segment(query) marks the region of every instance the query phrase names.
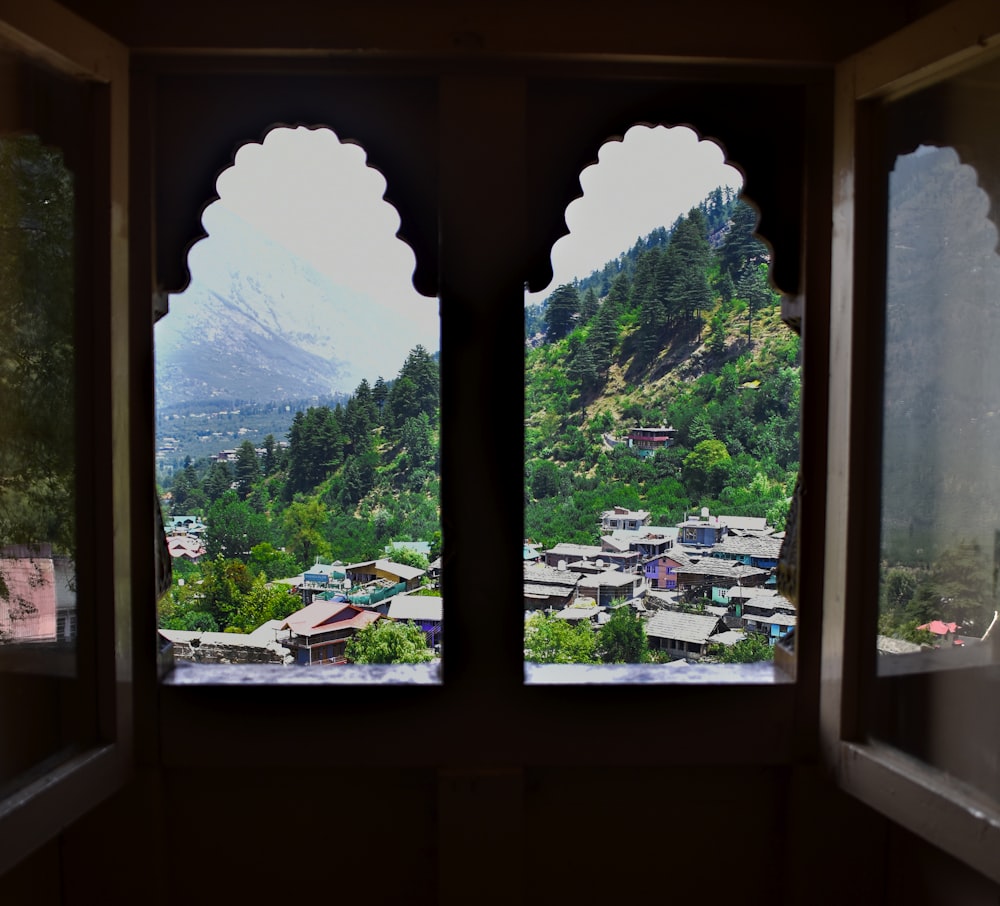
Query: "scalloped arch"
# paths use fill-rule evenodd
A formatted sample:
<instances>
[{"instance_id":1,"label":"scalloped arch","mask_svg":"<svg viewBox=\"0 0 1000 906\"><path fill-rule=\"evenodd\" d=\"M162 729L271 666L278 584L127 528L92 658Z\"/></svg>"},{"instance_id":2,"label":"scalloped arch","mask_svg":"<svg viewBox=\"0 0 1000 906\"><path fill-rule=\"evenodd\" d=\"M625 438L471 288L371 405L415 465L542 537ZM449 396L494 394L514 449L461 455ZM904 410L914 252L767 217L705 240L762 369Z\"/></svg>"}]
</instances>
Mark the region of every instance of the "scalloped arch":
<instances>
[{"instance_id":1,"label":"scalloped arch","mask_svg":"<svg viewBox=\"0 0 1000 906\"><path fill-rule=\"evenodd\" d=\"M264 129L258 140L250 139L238 145L233 151L228 163L216 172L213 183L214 189L212 195L204 201L198 215L198 231L190 236L183 248L183 284L181 289L169 289L170 293L182 292L190 284L191 276L189 265L190 255L195 246L210 236L204 229L203 218L206 210L213 204L221 199L218 189L219 181L230 171L238 166L237 157L243 149L252 146L263 148L268 139L273 133L284 130L292 131L303 128L311 132L324 131L329 132L340 145L350 145L358 148L364 156L363 163L365 167L379 174L385 182L386 188L381 197L380 202L389 206L400 218L400 227L394 234L395 238L407 246L414 255L415 263L414 271L411 278L415 288L420 292L417 282L417 251L403 233L403 219L389 192L389 181L384 172L370 160L368 153L360 141L353 138L342 138L330 126L316 125L275 123ZM425 295L433 295L436 293L421 293Z\"/></svg>"},{"instance_id":2,"label":"scalloped arch","mask_svg":"<svg viewBox=\"0 0 1000 906\"><path fill-rule=\"evenodd\" d=\"M702 134L693 124L685 122L671 124L648 120L633 122L626 128L605 138L598 146L592 158L579 169L576 175L574 195L567 203L548 249L547 271L543 272L540 267L528 282L529 288L535 291L535 286L540 282L542 287L549 284L553 276L551 254L556 243L571 232L566 221L566 213L573 202L583 198L585 194L582 183L584 173L592 167L601 167L600 152L605 146L614 143L624 143L626 134L632 129L638 127L652 129L659 127L669 129L686 129L693 133L699 143L710 142L720 149L723 156L723 166L728 166L739 172L743 180L743 187L739 194L740 199L751 206L757 215L757 226L753 235L767 246L772 258L771 281L779 291L791 295L796 291L783 288L774 278L777 268L775 242L764 229L761 205L747 190L747 173L742 165L728 156L724 142L715 136ZM604 262L595 262L596 267Z\"/></svg>"},{"instance_id":3,"label":"scalloped arch","mask_svg":"<svg viewBox=\"0 0 1000 906\"><path fill-rule=\"evenodd\" d=\"M411 282L421 295L437 296L437 246L436 94L433 80L350 79L342 74L301 73L280 75L240 75L234 79L221 74L208 78L188 74L159 76L149 135L151 158L155 156L153 209L156 291L164 294L181 292L191 280L187 262L190 249L206 235L201 221L205 208L219 197L215 186L220 175L234 164L236 152L247 143L263 143L269 133L280 128L330 129L342 144L356 144L365 151L367 165L381 174L387 183L383 201L395 207L401 222L395 235L411 249L417 262Z\"/></svg>"},{"instance_id":4,"label":"scalloped arch","mask_svg":"<svg viewBox=\"0 0 1000 906\"><path fill-rule=\"evenodd\" d=\"M216 190L213 197L206 200L202 207L199 222L201 227L200 234L192 237L185 246L184 272L187 279L186 287L190 282L191 277L189 264L191 253L196 246L209 236L204 227L204 214L214 203L221 200L219 189L220 184L228 173L239 167L238 157L245 149L252 147L261 149L265 148L269 139L277 132L292 132L304 129L312 133L327 132L340 146L352 146L359 150L363 159L359 162L367 169L381 176L386 187L377 203L387 205L402 222L399 212L388 195L388 181L382 171L370 161L364 147L357 141L350 139L341 139L334 130L324 126L304 126L292 127L284 125L275 125L268 128L259 141L250 140L239 145L233 153L230 163L219 172L215 180ZM414 254L414 271L410 279L415 280L416 254L413 248L397 230L393 237L401 242ZM338 166L332 161L330 166Z\"/></svg>"},{"instance_id":5,"label":"scalloped arch","mask_svg":"<svg viewBox=\"0 0 1000 906\"><path fill-rule=\"evenodd\" d=\"M663 80L607 82L570 82L553 80L537 84L530 119L532 147L542 149L529 162L529 197L538 200L526 283L533 292L546 287L552 278L551 251L556 241L568 232L564 216L570 203L583 194L579 178L585 168L597 162L600 148L610 141L621 140L632 126L687 127L701 140L709 140L721 147L726 162L744 175L743 198L750 201L759 216L755 234L772 250L771 282L784 296L797 297L803 293L804 153L806 130L806 91L800 86L785 84L758 85L721 80L689 82ZM765 127L761 112L764 99L774 115Z\"/></svg>"}]
</instances>

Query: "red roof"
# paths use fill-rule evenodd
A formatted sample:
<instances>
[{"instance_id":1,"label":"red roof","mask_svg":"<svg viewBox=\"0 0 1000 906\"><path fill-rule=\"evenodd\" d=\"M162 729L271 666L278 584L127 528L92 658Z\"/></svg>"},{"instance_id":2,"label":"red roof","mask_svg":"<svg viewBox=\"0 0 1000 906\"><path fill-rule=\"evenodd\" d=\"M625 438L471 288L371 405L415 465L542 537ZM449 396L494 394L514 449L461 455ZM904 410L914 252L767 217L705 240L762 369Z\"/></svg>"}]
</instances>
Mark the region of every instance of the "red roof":
<instances>
[{"instance_id":1,"label":"red roof","mask_svg":"<svg viewBox=\"0 0 1000 906\"><path fill-rule=\"evenodd\" d=\"M934 634L941 635L953 634L957 633L958 629L957 623L953 622L947 623L939 620L935 620L917 627L920 630L927 630Z\"/></svg>"},{"instance_id":2,"label":"red roof","mask_svg":"<svg viewBox=\"0 0 1000 906\"><path fill-rule=\"evenodd\" d=\"M289 629L297 635L309 635L339 629L360 629L380 618L381 614L345 602L327 601L316 601L287 617L279 629Z\"/></svg>"}]
</instances>

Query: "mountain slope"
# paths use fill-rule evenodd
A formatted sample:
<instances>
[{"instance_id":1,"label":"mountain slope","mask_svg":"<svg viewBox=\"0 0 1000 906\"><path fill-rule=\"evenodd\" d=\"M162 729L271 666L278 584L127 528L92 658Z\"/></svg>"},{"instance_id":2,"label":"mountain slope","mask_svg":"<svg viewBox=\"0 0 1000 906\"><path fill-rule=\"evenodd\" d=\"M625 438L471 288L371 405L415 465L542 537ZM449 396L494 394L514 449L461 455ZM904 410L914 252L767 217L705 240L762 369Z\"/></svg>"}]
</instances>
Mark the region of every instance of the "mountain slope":
<instances>
[{"instance_id":1,"label":"mountain slope","mask_svg":"<svg viewBox=\"0 0 1000 906\"><path fill-rule=\"evenodd\" d=\"M183 295L171 297L170 314L156 326L156 378L158 406L165 407L195 399L228 398L274 401L351 391L364 376L373 381L379 373L392 374L413 344L423 341L436 349L436 336L418 321L389 311L374 298L337 284L217 203L205 211L205 224L210 236L191 251L192 284Z\"/></svg>"}]
</instances>

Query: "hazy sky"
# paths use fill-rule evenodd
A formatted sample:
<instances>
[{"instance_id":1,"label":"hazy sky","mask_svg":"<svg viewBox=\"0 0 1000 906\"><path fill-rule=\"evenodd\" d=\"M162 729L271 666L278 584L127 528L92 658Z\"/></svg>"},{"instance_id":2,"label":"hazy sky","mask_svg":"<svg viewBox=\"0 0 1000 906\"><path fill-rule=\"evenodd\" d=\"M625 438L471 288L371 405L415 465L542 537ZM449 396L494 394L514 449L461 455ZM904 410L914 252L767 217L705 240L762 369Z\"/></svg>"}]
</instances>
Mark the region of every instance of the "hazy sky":
<instances>
[{"instance_id":1,"label":"hazy sky","mask_svg":"<svg viewBox=\"0 0 1000 906\"><path fill-rule=\"evenodd\" d=\"M340 284L363 292L391 308L411 314L415 309L430 322L438 317L437 302L418 295L410 283L415 263L411 249L395 237L400 218L394 208L381 200L387 186L381 174L366 165L365 151L354 145L342 144L331 131L300 128L272 130L261 144L248 144L238 151L234 165L217 180L222 204ZM700 141L689 128L635 127L627 132L622 142L609 142L600 149L598 164L586 168L580 176L585 195L570 205L566 217L572 233L558 242L553 249L554 281L544 292L525 297L527 301L539 301L558 284L584 276L631 246L638 236L672 222L719 185L742 186L742 179L737 170L725 165L721 149L711 141Z\"/></svg>"},{"instance_id":2,"label":"hazy sky","mask_svg":"<svg viewBox=\"0 0 1000 906\"><path fill-rule=\"evenodd\" d=\"M702 200L717 186L728 185L738 190L743 184L741 173L725 164L722 149L712 141L699 141L696 134L685 126L676 128L635 126L626 132L621 142L609 142L600 147L598 163L585 168L580 178L584 194L567 207L566 221L571 233L556 243L552 251L554 278L547 290L525 296L528 303L539 302L557 286L586 276L632 246L638 238L661 226L668 226Z\"/></svg>"}]
</instances>

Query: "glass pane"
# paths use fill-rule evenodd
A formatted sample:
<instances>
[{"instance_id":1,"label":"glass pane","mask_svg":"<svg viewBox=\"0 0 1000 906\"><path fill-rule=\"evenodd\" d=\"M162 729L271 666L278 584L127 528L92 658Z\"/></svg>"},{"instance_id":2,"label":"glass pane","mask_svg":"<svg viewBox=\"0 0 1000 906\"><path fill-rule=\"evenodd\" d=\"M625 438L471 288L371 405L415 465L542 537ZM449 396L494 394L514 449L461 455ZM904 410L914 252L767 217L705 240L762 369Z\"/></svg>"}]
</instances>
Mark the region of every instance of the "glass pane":
<instances>
[{"instance_id":1,"label":"glass pane","mask_svg":"<svg viewBox=\"0 0 1000 906\"><path fill-rule=\"evenodd\" d=\"M77 741L85 715L77 673L77 495L76 399L78 388L75 311L77 277L76 232L77 180L63 155L87 133L78 127L87 107L84 88L19 61L3 58L3 76L9 81L0 130L0 410L4 418L0 441L0 793L24 772L51 762ZM25 104L28 88L47 103ZM69 146L64 139L75 130Z\"/></svg>"},{"instance_id":2,"label":"glass pane","mask_svg":"<svg viewBox=\"0 0 1000 906\"><path fill-rule=\"evenodd\" d=\"M769 283L770 252L753 234L758 213L739 196L742 179L714 142L700 140L691 129L637 126L600 149L599 162L580 175L585 195L566 210L571 232L553 248L553 289L526 300L525 429L524 649L530 683L535 664L655 663L690 672L694 665L772 661L776 643L796 624L796 606L777 592L775 573L799 460L799 340L781 321L779 297Z\"/></svg>"},{"instance_id":3,"label":"glass pane","mask_svg":"<svg viewBox=\"0 0 1000 906\"><path fill-rule=\"evenodd\" d=\"M1000 718L993 702L998 678L998 578L1000 574L1000 310L1000 262L995 214L1000 145L996 97L1000 95L1000 69L995 62L889 106L884 113L889 166L883 435L878 689L874 733L998 797L1000 784L995 755L1000 748Z\"/></svg>"},{"instance_id":4,"label":"glass pane","mask_svg":"<svg viewBox=\"0 0 1000 906\"><path fill-rule=\"evenodd\" d=\"M176 663L284 665L290 670L370 663L431 661L442 654L442 600L440 590L438 305L412 288L413 252L398 239L399 214L383 199L387 183L358 145L343 143L330 129L273 129L262 143L245 145L218 181L219 198L203 214L207 237L190 252L191 284L156 327L157 470L174 583L159 605L160 632L171 642Z\"/></svg>"}]
</instances>

